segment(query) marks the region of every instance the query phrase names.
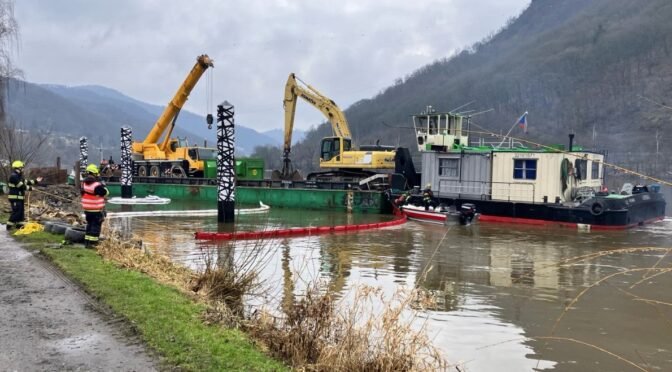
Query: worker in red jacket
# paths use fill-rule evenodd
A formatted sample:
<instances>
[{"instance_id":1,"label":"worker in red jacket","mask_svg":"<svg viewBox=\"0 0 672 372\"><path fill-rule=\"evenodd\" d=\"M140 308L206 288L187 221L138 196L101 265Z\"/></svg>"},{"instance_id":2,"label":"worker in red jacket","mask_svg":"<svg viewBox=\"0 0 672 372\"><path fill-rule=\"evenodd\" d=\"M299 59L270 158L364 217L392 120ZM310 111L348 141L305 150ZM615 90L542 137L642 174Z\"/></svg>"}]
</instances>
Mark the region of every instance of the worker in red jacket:
<instances>
[{"instance_id":1,"label":"worker in red jacket","mask_svg":"<svg viewBox=\"0 0 672 372\"><path fill-rule=\"evenodd\" d=\"M86 167L86 178L82 181L81 192L82 197L81 200L87 223L85 235L85 248L94 248L98 243L102 225L105 215L105 197L110 193L104 183L99 180L99 169L95 164L91 164Z\"/></svg>"}]
</instances>

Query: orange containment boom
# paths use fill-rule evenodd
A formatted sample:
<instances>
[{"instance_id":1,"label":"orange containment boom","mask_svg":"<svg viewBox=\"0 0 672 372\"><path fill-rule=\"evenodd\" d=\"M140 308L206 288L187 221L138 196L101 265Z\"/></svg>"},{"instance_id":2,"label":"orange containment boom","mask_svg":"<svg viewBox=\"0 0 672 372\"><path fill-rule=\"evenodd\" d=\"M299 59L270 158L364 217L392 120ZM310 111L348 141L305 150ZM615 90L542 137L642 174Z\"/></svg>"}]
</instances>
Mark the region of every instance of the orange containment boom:
<instances>
[{"instance_id":1,"label":"orange containment boom","mask_svg":"<svg viewBox=\"0 0 672 372\"><path fill-rule=\"evenodd\" d=\"M253 231L242 231L230 233L200 232L195 232L195 238L201 240L234 240L267 239L274 239L288 237L306 236L331 233L340 232L352 232L375 229L399 225L405 223L407 219L406 215L401 215L395 213L398 217L397 219L390 221L375 223L329 226L297 227L284 229Z\"/></svg>"}]
</instances>

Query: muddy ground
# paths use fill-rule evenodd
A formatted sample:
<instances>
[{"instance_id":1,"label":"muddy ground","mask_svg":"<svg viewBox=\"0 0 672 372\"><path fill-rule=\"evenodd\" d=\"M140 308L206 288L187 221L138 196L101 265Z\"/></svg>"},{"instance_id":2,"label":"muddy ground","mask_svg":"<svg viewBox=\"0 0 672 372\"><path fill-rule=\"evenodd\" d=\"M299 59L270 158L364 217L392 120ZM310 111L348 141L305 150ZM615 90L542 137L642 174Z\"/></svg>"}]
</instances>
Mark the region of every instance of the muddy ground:
<instances>
[{"instance_id":1,"label":"muddy ground","mask_svg":"<svg viewBox=\"0 0 672 372\"><path fill-rule=\"evenodd\" d=\"M86 224L82 217L82 212L79 192L74 186L65 184L58 184L60 185L38 186L33 190L29 192L25 200L26 216L27 219L39 221L56 220L62 220L75 225ZM10 210L9 204L6 195L0 195L0 210L8 214Z\"/></svg>"},{"instance_id":2,"label":"muddy ground","mask_svg":"<svg viewBox=\"0 0 672 372\"><path fill-rule=\"evenodd\" d=\"M0 336L0 365L2 370L35 371L64 371L150 371L159 368L158 360L149 354L138 338L132 335L130 329L121 319L114 317L110 311L98 303L65 277L47 261L24 249L7 234L4 225L0 225Z\"/></svg>"}]
</instances>

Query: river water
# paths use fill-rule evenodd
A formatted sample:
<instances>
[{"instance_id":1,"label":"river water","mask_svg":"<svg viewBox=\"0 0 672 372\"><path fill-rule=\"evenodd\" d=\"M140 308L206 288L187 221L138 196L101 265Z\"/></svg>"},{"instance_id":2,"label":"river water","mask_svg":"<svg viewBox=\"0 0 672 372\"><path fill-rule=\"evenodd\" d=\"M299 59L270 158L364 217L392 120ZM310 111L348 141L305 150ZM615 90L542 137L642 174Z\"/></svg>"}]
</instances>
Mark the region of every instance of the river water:
<instances>
[{"instance_id":1,"label":"river water","mask_svg":"<svg viewBox=\"0 0 672 372\"><path fill-rule=\"evenodd\" d=\"M475 224L467 227L434 225L415 222L374 231L272 240L263 243L266 253L263 275L278 296L284 297L301 291L296 281L318 276L343 295L359 284L378 286L389 292L400 286L420 285L438 295L438 307L423 313L423 321L433 342L452 363L462 363L461 371L519 371L542 370L575 371L628 371L637 369L616 357L624 358L650 370L672 370L672 272L644 268L672 268L672 254L663 249L672 247L672 218L655 224L619 232L580 232L576 230L501 224ZM230 231L229 226L217 225L215 217L134 218L112 220L113 224L139 236L148 248L166 253L175 260L196 267L207 252L231 243L196 242L193 237L193 231ZM238 216L236 230L276 228L286 226L313 226L364 223L389 220L391 216L363 215L282 209L273 209L266 215ZM243 251L260 242L240 242L234 244L234 250ZM572 258L603 251L613 253L582 260ZM563 311L582 291L586 291L567 312ZM179 209L177 203L163 208Z\"/></svg>"}]
</instances>

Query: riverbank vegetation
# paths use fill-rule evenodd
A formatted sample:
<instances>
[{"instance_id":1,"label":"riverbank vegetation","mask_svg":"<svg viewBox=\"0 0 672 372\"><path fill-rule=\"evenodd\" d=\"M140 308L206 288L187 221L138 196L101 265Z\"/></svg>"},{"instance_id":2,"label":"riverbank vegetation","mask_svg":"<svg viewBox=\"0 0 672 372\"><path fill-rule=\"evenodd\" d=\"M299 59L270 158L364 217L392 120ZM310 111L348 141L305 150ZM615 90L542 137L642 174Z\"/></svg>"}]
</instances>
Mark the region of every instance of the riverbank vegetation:
<instances>
[{"instance_id":1,"label":"riverbank vegetation","mask_svg":"<svg viewBox=\"0 0 672 372\"><path fill-rule=\"evenodd\" d=\"M183 370L213 371L230 370L286 370L283 364L263 354L245 334L239 330L204 324L202 318L207 306L187 296L172 285L161 284L149 277L161 273L163 280L176 284L188 281L191 276L187 270L175 266L160 257L151 257L136 249L120 246L127 251L127 255L120 255L112 247L115 243L109 242L98 251L84 249L80 246L68 246L58 249L51 249L59 244L62 236L42 232L19 238L34 248L41 247L40 251L68 275L82 285L89 293L109 306L115 313L124 317L147 344L161 355L168 368L176 367ZM115 257L121 260L100 259Z\"/></svg>"},{"instance_id":2,"label":"riverbank vegetation","mask_svg":"<svg viewBox=\"0 0 672 372\"><path fill-rule=\"evenodd\" d=\"M448 369L448 364L429 340L418 314L426 308L420 298L427 300L427 296L415 290L400 290L391 295L383 293L380 288L356 287L347 298L341 297L318 279L301 284L307 288L294 295L291 301L273 304L264 304L251 311L244 306L245 299L259 294L268 286L258 276L271 256L258 246L243 250L248 254L228 257L226 249L205 253L201 269L193 270L175 264L167 258L143 250L136 244L118 237L102 241L96 252L69 245L55 250L61 236L40 232L20 239L33 245L71 277L81 283L87 291L104 302L116 313L128 319L140 336L164 357L167 364L187 370L225 370L229 369L280 370L287 368L278 359L295 369L316 371L337 370L410 371Z\"/></svg>"},{"instance_id":3,"label":"riverbank vegetation","mask_svg":"<svg viewBox=\"0 0 672 372\"><path fill-rule=\"evenodd\" d=\"M337 370L352 371L423 371L448 370L448 363L428 338L418 312L412 308L423 310L427 308L420 300L429 298L416 289L400 289L391 295L385 294L381 287L357 286L351 292L351 296L339 299L336 294L316 281L310 283L303 296L284 307L281 316L275 316L270 311L259 311L248 331L257 339L264 340L268 348L276 355L297 368L321 371Z\"/></svg>"}]
</instances>

